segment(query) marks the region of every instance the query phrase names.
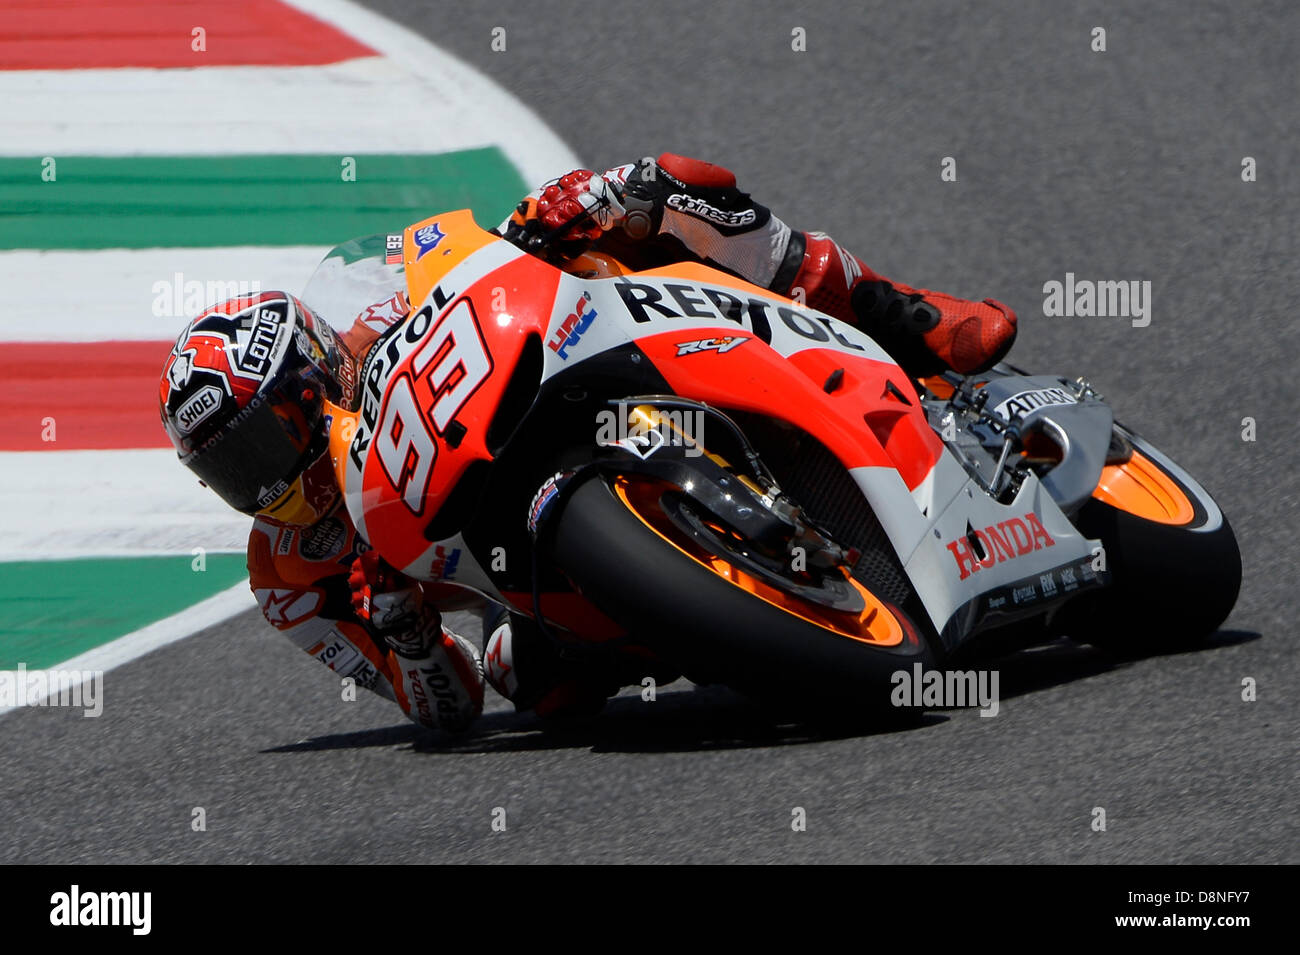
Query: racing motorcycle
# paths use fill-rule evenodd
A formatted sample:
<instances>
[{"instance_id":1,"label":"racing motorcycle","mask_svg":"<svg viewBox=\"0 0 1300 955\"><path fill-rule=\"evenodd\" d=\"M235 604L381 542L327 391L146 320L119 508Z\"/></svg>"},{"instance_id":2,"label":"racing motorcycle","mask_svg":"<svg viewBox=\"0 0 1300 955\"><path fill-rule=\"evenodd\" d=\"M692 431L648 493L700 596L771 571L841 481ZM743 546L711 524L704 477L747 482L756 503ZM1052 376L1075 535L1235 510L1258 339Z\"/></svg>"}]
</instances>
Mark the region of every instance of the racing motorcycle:
<instances>
[{"instance_id":1,"label":"racing motorcycle","mask_svg":"<svg viewBox=\"0 0 1300 955\"><path fill-rule=\"evenodd\" d=\"M349 511L361 534L388 562L429 585L466 589L506 607L522 626L531 621L570 654L638 652L698 682L720 682L767 700L882 709L897 671L950 666L983 648L1051 640L1060 635L1129 652L1184 646L1217 629L1235 604L1242 569L1235 537L1220 507L1190 474L1114 416L1103 396L1085 380L1028 373L1005 362L983 374L912 380L867 334L801 304L696 262L637 271L594 251L563 262L539 247L524 251L457 210L334 250L304 290L303 299L342 322L405 281L407 315L383 334L363 362L358 408L332 407L331 447Z\"/></svg>"}]
</instances>

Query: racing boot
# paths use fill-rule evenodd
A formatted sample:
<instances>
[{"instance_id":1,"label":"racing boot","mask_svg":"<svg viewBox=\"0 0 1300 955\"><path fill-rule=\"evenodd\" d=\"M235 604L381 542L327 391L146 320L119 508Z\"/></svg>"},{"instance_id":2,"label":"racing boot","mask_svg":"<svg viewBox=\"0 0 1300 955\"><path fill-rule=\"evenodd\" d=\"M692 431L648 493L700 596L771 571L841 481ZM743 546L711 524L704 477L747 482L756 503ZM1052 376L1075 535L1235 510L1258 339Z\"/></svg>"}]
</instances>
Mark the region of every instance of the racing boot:
<instances>
[{"instance_id":1,"label":"racing boot","mask_svg":"<svg viewBox=\"0 0 1300 955\"><path fill-rule=\"evenodd\" d=\"M485 619L484 673L488 684L504 697L514 703L518 712L532 710L540 718L592 716L602 709L607 699L619 691L620 685L589 665L563 659L547 637L526 618L511 615L503 609Z\"/></svg>"},{"instance_id":2,"label":"racing boot","mask_svg":"<svg viewBox=\"0 0 1300 955\"><path fill-rule=\"evenodd\" d=\"M1005 357L1016 337L1016 314L1006 305L990 298L977 303L942 293L915 289L882 277L824 233L804 233L803 261L785 293L800 298L809 306L851 323L872 337L913 377L922 378L950 369L966 375L986 370Z\"/></svg>"},{"instance_id":3,"label":"racing boot","mask_svg":"<svg viewBox=\"0 0 1300 955\"><path fill-rule=\"evenodd\" d=\"M646 678L663 687L679 679L680 673L659 659L649 648L635 644L623 644L573 658L564 655L547 635L526 617L511 615L501 608L485 618L484 670L488 684L514 703L517 711L531 710L542 719L589 716L601 711L607 700L626 686L644 686Z\"/></svg>"}]
</instances>

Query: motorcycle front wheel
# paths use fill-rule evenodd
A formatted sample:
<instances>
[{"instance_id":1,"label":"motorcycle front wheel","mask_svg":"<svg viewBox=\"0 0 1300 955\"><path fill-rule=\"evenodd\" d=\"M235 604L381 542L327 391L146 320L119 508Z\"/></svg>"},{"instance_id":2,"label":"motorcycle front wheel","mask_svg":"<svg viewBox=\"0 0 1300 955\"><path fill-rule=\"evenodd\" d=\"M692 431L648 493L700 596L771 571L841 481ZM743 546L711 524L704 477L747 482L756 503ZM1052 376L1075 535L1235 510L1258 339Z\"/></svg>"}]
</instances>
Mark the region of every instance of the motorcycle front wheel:
<instances>
[{"instance_id":1,"label":"motorcycle front wheel","mask_svg":"<svg viewBox=\"0 0 1300 955\"><path fill-rule=\"evenodd\" d=\"M706 547L700 535L687 533L672 518L674 487L642 476L593 477L572 493L557 518L552 543L554 561L585 597L696 682L721 682L750 697L809 710L904 715L891 702L899 671L913 677L916 664L929 671L936 663L931 638L912 615L845 574L846 582L862 597L860 611L841 611L789 591L747 571L743 560L730 556L722 528Z\"/></svg>"}]
</instances>

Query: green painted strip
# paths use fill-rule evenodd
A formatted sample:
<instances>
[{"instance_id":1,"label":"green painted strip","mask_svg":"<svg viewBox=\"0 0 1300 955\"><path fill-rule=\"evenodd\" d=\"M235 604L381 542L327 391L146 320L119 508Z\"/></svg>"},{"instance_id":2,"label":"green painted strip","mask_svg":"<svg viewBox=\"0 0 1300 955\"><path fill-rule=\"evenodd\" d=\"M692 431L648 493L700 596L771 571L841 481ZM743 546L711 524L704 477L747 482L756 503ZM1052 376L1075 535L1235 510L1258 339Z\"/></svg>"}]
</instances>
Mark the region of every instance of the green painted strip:
<instances>
[{"instance_id":1,"label":"green painted strip","mask_svg":"<svg viewBox=\"0 0 1300 955\"><path fill-rule=\"evenodd\" d=\"M189 554L173 556L0 563L0 669L13 669L21 661L31 668L47 668L180 611L231 586L247 576L244 554L207 554L204 572L193 571Z\"/></svg>"},{"instance_id":2,"label":"green painted strip","mask_svg":"<svg viewBox=\"0 0 1300 955\"><path fill-rule=\"evenodd\" d=\"M41 158L0 158L0 249L73 249L222 246L333 245L349 237L395 230L439 212L469 207L485 228L498 224L528 189L500 149L492 147L434 155L355 155L355 181L344 181L343 155L247 155L204 157L57 157L56 181L43 182Z\"/></svg>"}]
</instances>

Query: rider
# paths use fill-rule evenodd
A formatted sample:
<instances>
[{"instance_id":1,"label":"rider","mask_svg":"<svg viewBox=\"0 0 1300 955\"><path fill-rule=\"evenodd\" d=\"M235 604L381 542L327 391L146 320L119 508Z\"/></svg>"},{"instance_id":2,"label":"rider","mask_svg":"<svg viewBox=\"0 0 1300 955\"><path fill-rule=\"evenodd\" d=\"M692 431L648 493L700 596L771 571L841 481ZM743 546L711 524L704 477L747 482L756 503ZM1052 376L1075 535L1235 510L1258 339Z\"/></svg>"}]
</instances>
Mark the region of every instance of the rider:
<instances>
[{"instance_id":1,"label":"rider","mask_svg":"<svg viewBox=\"0 0 1300 955\"><path fill-rule=\"evenodd\" d=\"M736 187L735 174L715 164L670 154L613 168L599 176L588 170L575 170L526 198L501 229L508 239L525 238L540 231L561 230L556 236L573 253L594 242L630 266L640 268L686 260L702 261L860 328L880 344L914 377L924 377L950 369L966 374L988 369L1008 353L1016 334L1016 316L1009 307L993 299L974 302L893 282L878 274L824 233L795 231ZM575 225L564 227L585 211L590 214Z\"/></svg>"},{"instance_id":2,"label":"rider","mask_svg":"<svg viewBox=\"0 0 1300 955\"><path fill-rule=\"evenodd\" d=\"M560 659L535 629L516 628L500 610L489 617L484 661L470 642L442 625L440 613L464 597L448 585L418 583L391 568L359 537L344 505L328 448L329 414L323 400L354 410L357 369L384 327L403 320L410 307L400 288L379 307L368 308L347 333L337 333L297 298L277 291L231 300L206 311L182 331L165 365L159 387L163 423L183 463L233 507L255 517L248 548L249 583L268 621L337 674L397 702L410 719L428 727L463 730L482 710L484 677L518 707L543 715L596 709L628 679L626 675ZM525 249L541 234L551 239L548 254L576 255L596 244L635 269L682 260L702 261L863 328L915 377L950 369L968 374L988 368L1006 353L1015 337L1015 313L990 298L979 304L890 282L822 233L795 231L739 190L732 172L706 162L665 153L597 175L588 169L573 171L525 198L497 231Z\"/></svg>"},{"instance_id":3,"label":"rider","mask_svg":"<svg viewBox=\"0 0 1300 955\"><path fill-rule=\"evenodd\" d=\"M350 409L354 403L359 362L383 329L404 316L370 310L341 336L296 297L277 291L226 301L193 320L180 335L165 364L160 384L163 424L183 463L233 507L255 517L248 543L249 584L268 622L338 675L395 701L411 719L426 726L460 729L480 713L483 699L481 663L471 642L443 628L433 598L445 607L447 597L390 572L360 538L346 510L329 451L329 414L325 400Z\"/></svg>"}]
</instances>

